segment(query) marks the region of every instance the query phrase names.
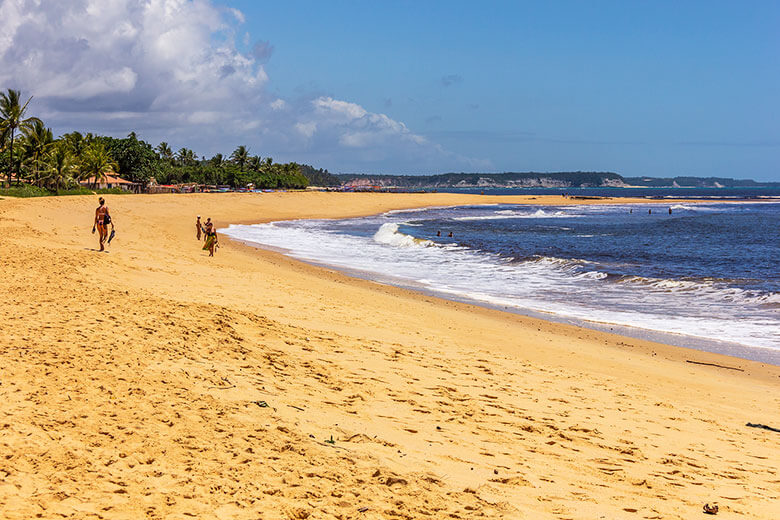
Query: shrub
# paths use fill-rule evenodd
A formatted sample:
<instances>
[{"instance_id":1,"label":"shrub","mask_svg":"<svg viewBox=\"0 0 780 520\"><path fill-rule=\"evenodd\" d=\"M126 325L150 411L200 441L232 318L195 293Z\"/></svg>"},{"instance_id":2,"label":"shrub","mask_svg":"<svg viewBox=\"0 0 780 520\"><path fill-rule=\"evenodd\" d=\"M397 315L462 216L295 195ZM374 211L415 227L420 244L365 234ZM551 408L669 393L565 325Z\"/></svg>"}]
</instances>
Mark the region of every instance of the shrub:
<instances>
[{"instance_id":1,"label":"shrub","mask_svg":"<svg viewBox=\"0 0 780 520\"><path fill-rule=\"evenodd\" d=\"M104 194L119 195L132 193L119 188L101 189L91 189L83 187L60 190L51 190L27 184L18 187L4 188L0 188L0 197L4 196L26 198L30 197L53 196L83 195Z\"/></svg>"},{"instance_id":2,"label":"shrub","mask_svg":"<svg viewBox=\"0 0 780 520\"><path fill-rule=\"evenodd\" d=\"M28 184L24 184L17 187L4 188L0 189L0 196L19 197L25 198L32 197L37 197L51 195L51 191Z\"/></svg>"}]
</instances>

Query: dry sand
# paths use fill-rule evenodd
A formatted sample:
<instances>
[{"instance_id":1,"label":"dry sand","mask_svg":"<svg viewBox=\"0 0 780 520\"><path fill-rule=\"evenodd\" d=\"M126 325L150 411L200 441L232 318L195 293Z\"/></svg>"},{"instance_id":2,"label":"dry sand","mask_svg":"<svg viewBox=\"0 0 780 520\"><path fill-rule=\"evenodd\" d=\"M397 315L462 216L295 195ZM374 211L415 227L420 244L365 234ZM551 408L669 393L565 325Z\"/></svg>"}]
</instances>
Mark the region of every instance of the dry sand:
<instances>
[{"instance_id":1,"label":"dry sand","mask_svg":"<svg viewBox=\"0 0 780 520\"><path fill-rule=\"evenodd\" d=\"M218 225L288 218L357 216L398 208L501 201L563 204L560 198L485 197L457 195L278 193L106 197L119 234L107 255L92 251L97 241L90 231L96 196L0 200L0 256L3 265L0 304L0 518L332 519L423 518L633 519L699 518L704 503L718 502L721 518L776 519L780 514L779 433L745 426L748 421L780 427L780 367L651 343L456 303L356 279L223 239L216 257L208 258L195 241L194 215L211 216ZM743 371L686 363L686 359L732 367Z\"/></svg>"}]
</instances>

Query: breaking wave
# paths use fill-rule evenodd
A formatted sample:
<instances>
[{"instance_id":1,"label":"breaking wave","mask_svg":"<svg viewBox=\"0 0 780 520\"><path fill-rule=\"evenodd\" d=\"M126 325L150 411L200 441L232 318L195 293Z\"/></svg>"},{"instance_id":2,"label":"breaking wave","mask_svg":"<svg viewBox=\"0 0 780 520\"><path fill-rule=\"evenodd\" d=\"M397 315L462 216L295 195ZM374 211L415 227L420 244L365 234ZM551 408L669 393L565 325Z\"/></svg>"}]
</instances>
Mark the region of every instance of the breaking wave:
<instances>
[{"instance_id":1,"label":"breaking wave","mask_svg":"<svg viewBox=\"0 0 780 520\"><path fill-rule=\"evenodd\" d=\"M436 245L433 241L416 238L398 231L399 227L398 223L384 223L373 236L374 241L381 244L385 244L397 247L430 247Z\"/></svg>"},{"instance_id":2,"label":"breaking wave","mask_svg":"<svg viewBox=\"0 0 780 520\"><path fill-rule=\"evenodd\" d=\"M547 208L503 207L442 208L419 211L406 210L374 217L340 220L304 220L245 226L235 225L221 231L231 237L284 251L295 258L331 266L377 280L519 311L527 310L587 321L615 324L770 348L780 345L778 315L780 292L763 290L767 286L763 281L710 277L641 276L642 260L620 260L606 250L602 260L524 253L521 246L515 254L490 252L487 248L467 243L465 227L458 227L457 221L510 219L508 226L517 226L518 232L505 235L513 239L533 225L550 233L564 234L583 244L593 244L597 238L578 238L580 226L567 223L566 227L537 224L510 224L513 218L561 218L620 215L630 219L627 207ZM501 224L461 224L489 240L497 239L487 229ZM436 229L453 229L457 239L435 238ZM616 240L605 234L598 234L598 240ZM674 232L678 225L666 228L665 233ZM680 205L680 212L687 211L687 205Z\"/></svg>"}]
</instances>

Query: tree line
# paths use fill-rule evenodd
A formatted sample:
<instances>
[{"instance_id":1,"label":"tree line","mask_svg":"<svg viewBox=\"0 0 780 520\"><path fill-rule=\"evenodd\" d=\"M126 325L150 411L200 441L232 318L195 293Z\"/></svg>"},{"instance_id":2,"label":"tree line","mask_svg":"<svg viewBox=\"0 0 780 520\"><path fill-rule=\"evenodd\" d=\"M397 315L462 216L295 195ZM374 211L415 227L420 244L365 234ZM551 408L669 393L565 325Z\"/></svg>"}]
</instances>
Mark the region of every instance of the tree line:
<instances>
[{"instance_id":1,"label":"tree line","mask_svg":"<svg viewBox=\"0 0 780 520\"><path fill-rule=\"evenodd\" d=\"M3 181L8 185L25 183L55 191L79 187L88 180L95 187L106 180L108 175L115 174L125 179L146 186L152 178L159 184L191 183L242 188L250 186L265 189L301 189L311 184L306 172L319 180L328 178L329 172L292 162L288 163L274 163L272 158L253 155L245 145L238 146L228 157L218 153L211 158L199 157L192 149L182 148L174 152L168 143L162 142L155 147L139 138L132 132L125 138L117 138L89 133L69 132L55 139L52 132L41 119L28 114L31 97L24 101L20 91L10 89L0 93L0 172L4 173Z\"/></svg>"}]
</instances>

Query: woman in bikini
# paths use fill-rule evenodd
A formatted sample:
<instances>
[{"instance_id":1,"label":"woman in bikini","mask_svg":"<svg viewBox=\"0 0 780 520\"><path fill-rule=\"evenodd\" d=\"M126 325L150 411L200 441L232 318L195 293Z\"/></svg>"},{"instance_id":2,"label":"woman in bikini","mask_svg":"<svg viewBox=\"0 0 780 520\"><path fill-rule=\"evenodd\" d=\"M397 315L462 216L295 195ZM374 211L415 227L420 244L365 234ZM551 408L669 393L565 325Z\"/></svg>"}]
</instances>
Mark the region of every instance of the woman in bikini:
<instances>
[{"instance_id":1,"label":"woman in bikini","mask_svg":"<svg viewBox=\"0 0 780 520\"><path fill-rule=\"evenodd\" d=\"M99 233L99 237L100 251L104 251L105 249L104 245L108 234L108 226L111 222L111 218L104 199L100 196L99 201L99 206L96 210L95 215L95 219L92 232L95 233L96 229Z\"/></svg>"}]
</instances>

